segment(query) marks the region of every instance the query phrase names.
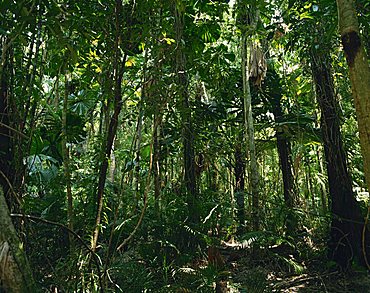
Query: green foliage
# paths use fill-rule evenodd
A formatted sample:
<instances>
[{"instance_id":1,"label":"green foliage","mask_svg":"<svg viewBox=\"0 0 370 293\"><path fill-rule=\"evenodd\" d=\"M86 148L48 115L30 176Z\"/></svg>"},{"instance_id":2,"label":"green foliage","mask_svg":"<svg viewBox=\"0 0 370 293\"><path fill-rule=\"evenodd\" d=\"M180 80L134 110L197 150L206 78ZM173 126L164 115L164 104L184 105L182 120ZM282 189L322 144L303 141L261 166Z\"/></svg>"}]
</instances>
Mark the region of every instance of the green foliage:
<instances>
[{"instance_id":1,"label":"green foliage","mask_svg":"<svg viewBox=\"0 0 370 293\"><path fill-rule=\"evenodd\" d=\"M115 286L114 292L142 292L146 290L153 290L155 285L153 273L146 267L144 263L137 261L126 261L123 259L118 258L116 263L111 266L108 273L110 278L113 282L114 288Z\"/></svg>"},{"instance_id":2,"label":"green foliage","mask_svg":"<svg viewBox=\"0 0 370 293\"><path fill-rule=\"evenodd\" d=\"M239 288L239 292L258 292L262 293L265 292L269 292L268 287L267 279L267 275L265 271L262 269L257 267L257 268L252 269L244 272L243 277L240 277L235 280L238 282L244 284L244 285Z\"/></svg>"},{"instance_id":3,"label":"green foliage","mask_svg":"<svg viewBox=\"0 0 370 293\"><path fill-rule=\"evenodd\" d=\"M251 86L259 168L261 173L260 231L251 231L251 201L249 179L245 177L245 233L236 238L249 250L262 249L261 255L283 271L299 274L305 270L299 259L312 253L298 240L282 236L288 215L293 215L299 225L313 232L303 236L324 244L328 230L328 187L317 106L310 69L311 52L328 53L340 105L341 128L351 173L358 196L365 197L363 164L357 131L357 127L348 79L345 57L339 45L334 1L237 1L231 8L231 1L158 0L122 1L122 12L117 16L120 1L4 1L0 6L1 67L2 95L9 94L8 110L0 116L10 118L11 150L0 149L1 157L7 152L14 162L14 190L25 213L68 226L67 183L71 186L74 230L86 244L90 242L97 211L97 191L104 157L108 160L107 179L104 188L102 214L97 252L102 271L100 276L89 252L78 244L70 245L67 230L39 222L26 222L22 236L37 280L43 290L95 292L99 290L99 276L104 279L104 289L109 292L179 292L187 290L194 292L213 292L216 282L229 278L228 269L214 267L204 261L207 248L235 239L237 230L235 194L235 146L241 142L242 154L246 153L247 138L243 131L244 113L239 36L243 33L260 45L268 63L267 74L260 88ZM288 209L283 194L283 183L276 145L276 132L281 132L293 147L291 161L298 193L295 209ZM190 204L185 184L184 130L190 130L195 162L196 196ZM241 292L263 292L267 290L267 272L257 267L245 273ZM365 43L369 27L369 4L364 0L356 1ZM107 139L112 121L118 124L111 154L106 154ZM179 42L175 21L175 7L183 14L184 31ZM178 75L185 75L188 106L180 99ZM66 114L67 155L62 145L62 116ZM280 118L273 117L273 109L278 101L283 112ZM184 72L178 70L180 54L178 49L182 49ZM117 253L116 248L132 234L131 240ZM69 96L67 111L62 107L65 94ZM121 115L113 117L117 105L122 106ZM198 222L191 221L193 211L200 217ZM191 123L184 123L183 114L189 115ZM249 167L248 157L242 155L246 162L244 174ZM284 247L283 251L273 252L271 247Z\"/></svg>"}]
</instances>

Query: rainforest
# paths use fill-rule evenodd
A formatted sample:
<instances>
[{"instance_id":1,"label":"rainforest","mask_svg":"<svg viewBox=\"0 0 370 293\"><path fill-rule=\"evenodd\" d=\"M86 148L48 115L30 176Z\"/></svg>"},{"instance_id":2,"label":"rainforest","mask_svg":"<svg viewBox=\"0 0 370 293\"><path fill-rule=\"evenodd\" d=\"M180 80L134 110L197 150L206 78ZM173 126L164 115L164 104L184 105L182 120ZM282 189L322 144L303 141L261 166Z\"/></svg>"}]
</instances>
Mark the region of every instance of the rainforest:
<instances>
[{"instance_id":1,"label":"rainforest","mask_svg":"<svg viewBox=\"0 0 370 293\"><path fill-rule=\"evenodd\" d=\"M317 292L370 292L370 198L370 4L369 0L106 0L1 0L0 13L0 292Z\"/></svg>"}]
</instances>

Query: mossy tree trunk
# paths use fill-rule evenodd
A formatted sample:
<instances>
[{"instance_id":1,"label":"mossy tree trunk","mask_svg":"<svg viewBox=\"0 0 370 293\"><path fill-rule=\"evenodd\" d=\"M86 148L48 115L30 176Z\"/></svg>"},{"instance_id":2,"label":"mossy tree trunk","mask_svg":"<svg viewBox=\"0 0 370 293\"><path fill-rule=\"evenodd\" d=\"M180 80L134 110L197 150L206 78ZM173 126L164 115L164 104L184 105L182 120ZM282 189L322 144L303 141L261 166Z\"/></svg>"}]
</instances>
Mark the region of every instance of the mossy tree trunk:
<instances>
[{"instance_id":1,"label":"mossy tree trunk","mask_svg":"<svg viewBox=\"0 0 370 293\"><path fill-rule=\"evenodd\" d=\"M339 109L337 100L334 91L334 85L331 72L330 64L330 60L327 53L319 52L313 49L311 56L311 65L316 92L317 99L321 112L321 128L324 146L328 178L332 217L329 246L329 256L338 263L341 267L345 268L349 267L353 258L357 259L364 263L361 244L362 236L362 218L359 205L355 198L352 187L352 181L349 174L340 130Z\"/></svg>"},{"instance_id":2,"label":"mossy tree trunk","mask_svg":"<svg viewBox=\"0 0 370 293\"><path fill-rule=\"evenodd\" d=\"M364 160L365 177L370 191L370 69L364 46L360 36L359 27L356 10L355 9L355 1L351 0L337 0L339 27L343 46L348 64L353 96L356 110L361 147Z\"/></svg>"},{"instance_id":3,"label":"mossy tree trunk","mask_svg":"<svg viewBox=\"0 0 370 293\"><path fill-rule=\"evenodd\" d=\"M10 293L14 292L37 292L29 264L22 248L22 244L19 239L10 217L9 211L2 188L0 186L0 292L6 292Z\"/></svg>"},{"instance_id":4,"label":"mossy tree trunk","mask_svg":"<svg viewBox=\"0 0 370 293\"><path fill-rule=\"evenodd\" d=\"M246 135L246 142L248 149L248 157L249 161L248 168L248 175L250 184L250 188L252 200L252 212L251 214L253 230L260 230L260 206L259 202L260 192L260 181L259 183L260 176L259 172L256 152L255 135L254 122L252 108L252 99L250 85L249 62L250 54L248 54L248 50L249 38L251 38L253 32L255 32L259 13L255 5L250 5L245 1L239 0L237 3L237 25L241 31L240 45L241 65L243 88L244 119Z\"/></svg>"}]
</instances>

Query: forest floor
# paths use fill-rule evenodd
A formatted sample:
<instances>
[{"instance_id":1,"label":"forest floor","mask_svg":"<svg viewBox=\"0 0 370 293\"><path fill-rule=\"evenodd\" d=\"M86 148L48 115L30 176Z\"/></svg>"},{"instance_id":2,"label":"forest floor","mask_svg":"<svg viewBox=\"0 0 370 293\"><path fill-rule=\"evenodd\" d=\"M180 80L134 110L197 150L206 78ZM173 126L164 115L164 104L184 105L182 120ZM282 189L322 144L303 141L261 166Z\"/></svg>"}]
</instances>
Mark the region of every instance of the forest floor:
<instances>
[{"instance_id":1,"label":"forest floor","mask_svg":"<svg viewBox=\"0 0 370 293\"><path fill-rule=\"evenodd\" d=\"M252 253L250 248L238 250L228 247L221 250L229 276L219 283L216 288L216 292L240 292L244 293L275 292L344 292L365 293L370 292L370 275L363 269L353 270L349 273L344 273L339 271L334 267L330 268L324 259L319 254L305 262L303 257L295 255L289 248L283 245L266 250L254 250Z\"/></svg>"}]
</instances>

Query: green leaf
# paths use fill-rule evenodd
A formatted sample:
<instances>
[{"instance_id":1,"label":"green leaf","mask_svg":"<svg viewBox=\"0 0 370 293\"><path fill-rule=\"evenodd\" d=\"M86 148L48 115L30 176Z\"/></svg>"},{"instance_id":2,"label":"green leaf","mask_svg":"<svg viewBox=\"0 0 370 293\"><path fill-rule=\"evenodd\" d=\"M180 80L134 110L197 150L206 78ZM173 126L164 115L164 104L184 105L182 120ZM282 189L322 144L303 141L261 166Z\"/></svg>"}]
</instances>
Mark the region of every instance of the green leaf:
<instances>
[{"instance_id":1,"label":"green leaf","mask_svg":"<svg viewBox=\"0 0 370 293\"><path fill-rule=\"evenodd\" d=\"M307 12L305 12L301 14L300 14L299 18L301 19L299 20L306 19L313 19L313 17L314 16L310 15L310 13L306 11Z\"/></svg>"}]
</instances>

